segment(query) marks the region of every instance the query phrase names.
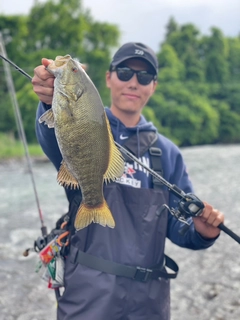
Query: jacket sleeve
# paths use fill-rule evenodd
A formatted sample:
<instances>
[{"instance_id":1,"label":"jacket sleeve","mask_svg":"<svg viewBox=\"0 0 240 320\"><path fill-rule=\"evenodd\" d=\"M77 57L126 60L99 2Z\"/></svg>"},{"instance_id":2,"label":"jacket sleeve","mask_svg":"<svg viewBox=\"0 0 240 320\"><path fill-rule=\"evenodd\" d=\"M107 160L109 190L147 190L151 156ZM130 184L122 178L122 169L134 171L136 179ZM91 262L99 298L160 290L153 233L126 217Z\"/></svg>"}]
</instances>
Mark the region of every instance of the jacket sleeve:
<instances>
[{"instance_id":1,"label":"jacket sleeve","mask_svg":"<svg viewBox=\"0 0 240 320\"><path fill-rule=\"evenodd\" d=\"M192 218L188 218L188 222L190 226L183 232L184 228L185 224L181 222L169 213L168 222L167 236L171 241L179 246L195 250L204 249L210 247L214 243L215 239L205 239L195 230L194 225ZM185 164L182 157L180 151L175 157L175 164L173 165L174 171L171 176L170 180L171 184L174 184L180 188L186 193L193 193L193 187L188 175ZM169 207L173 208L177 207L177 203L179 200L177 197L170 193L169 202Z\"/></svg>"},{"instance_id":2,"label":"jacket sleeve","mask_svg":"<svg viewBox=\"0 0 240 320\"><path fill-rule=\"evenodd\" d=\"M39 143L42 148L43 151L49 159L54 165L57 170L59 169L62 160L62 156L58 146L54 130L54 128L48 128L48 126L43 123L39 123L39 119L43 113L47 111L51 106L49 106L41 102L40 102L38 106L36 117L36 135Z\"/></svg>"}]
</instances>

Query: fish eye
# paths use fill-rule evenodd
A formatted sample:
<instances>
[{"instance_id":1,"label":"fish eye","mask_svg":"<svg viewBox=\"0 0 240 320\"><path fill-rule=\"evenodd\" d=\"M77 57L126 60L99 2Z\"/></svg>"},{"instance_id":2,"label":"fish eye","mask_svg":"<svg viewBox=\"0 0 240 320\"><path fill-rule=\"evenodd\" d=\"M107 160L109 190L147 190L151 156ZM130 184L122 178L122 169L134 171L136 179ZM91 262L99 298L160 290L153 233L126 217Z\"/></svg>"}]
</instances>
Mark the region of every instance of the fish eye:
<instances>
[{"instance_id":1,"label":"fish eye","mask_svg":"<svg viewBox=\"0 0 240 320\"><path fill-rule=\"evenodd\" d=\"M73 67L72 70L75 74L76 73L78 72L78 68L77 67Z\"/></svg>"}]
</instances>

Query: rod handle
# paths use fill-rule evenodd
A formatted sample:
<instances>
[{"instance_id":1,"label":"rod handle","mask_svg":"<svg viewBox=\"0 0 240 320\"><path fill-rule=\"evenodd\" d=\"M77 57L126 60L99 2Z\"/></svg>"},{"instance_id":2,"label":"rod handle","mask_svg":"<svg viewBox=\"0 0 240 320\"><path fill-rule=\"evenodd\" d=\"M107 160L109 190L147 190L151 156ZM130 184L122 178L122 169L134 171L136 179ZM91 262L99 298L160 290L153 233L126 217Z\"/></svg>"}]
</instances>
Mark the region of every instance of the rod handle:
<instances>
[{"instance_id":1,"label":"rod handle","mask_svg":"<svg viewBox=\"0 0 240 320\"><path fill-rule=\"evenodd\" d=\"M222 223L218 226L219 229L223 231L227 234L237 242L240 244L240 237L235 233L227 227Z\"/></svg>"}]
</instances>

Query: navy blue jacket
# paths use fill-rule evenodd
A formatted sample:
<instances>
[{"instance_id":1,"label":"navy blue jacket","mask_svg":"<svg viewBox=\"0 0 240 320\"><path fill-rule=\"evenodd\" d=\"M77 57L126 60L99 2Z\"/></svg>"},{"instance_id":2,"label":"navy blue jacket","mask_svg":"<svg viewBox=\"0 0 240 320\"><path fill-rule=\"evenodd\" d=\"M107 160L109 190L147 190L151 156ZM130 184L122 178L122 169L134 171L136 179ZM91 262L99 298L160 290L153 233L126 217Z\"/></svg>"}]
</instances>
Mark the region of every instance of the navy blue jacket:
<instances>
[{"instance_id":1,"label":"navy blue jacket","mask_svg":"<svg viewBox=\"0 0 240 320\"><path fill-rule=\"evenodd\" d=\"M164 178L172 184L175 184L187 193L194 191L190 180L179 148L172 142L161 134L159 134L159 147L162 151L162 165L164 174ZM168 220L167 237L174 243L180 246L195 250L207 248L214 243L214 239L205 239L195 231L191 217L189 220L191 226L184 236L180 235L178 231L184 225L170 214L169 213ZM53 128L50 129L45 125L38 122L39 117L50 107L45 104L40 102L37 110L36 129L37 138L44 152L58 171L62 158L56 139ZM111 127L114 138L119 144L123 144L126 138L127 138L134 134L138 134L140 131L147 130L156 132L157 130L151 122L147 122L143 115L140 120L137 126L135 127L128 128L112 114L110 108L105 108ZM129 185L136 188L152 188L152 180L150 174L135 162L134 165L126 163L125 170L123 177L119 179L118 183ZM146 154L138 159L150 166L150 160L149 153L147 150ZM170 194L168 206L171 207L176 207L176 197ZM75 191L72 190L66 190L67 197L70 201ZM139 139L137 143L141 143Z\"/></svg>"}]
</instances>

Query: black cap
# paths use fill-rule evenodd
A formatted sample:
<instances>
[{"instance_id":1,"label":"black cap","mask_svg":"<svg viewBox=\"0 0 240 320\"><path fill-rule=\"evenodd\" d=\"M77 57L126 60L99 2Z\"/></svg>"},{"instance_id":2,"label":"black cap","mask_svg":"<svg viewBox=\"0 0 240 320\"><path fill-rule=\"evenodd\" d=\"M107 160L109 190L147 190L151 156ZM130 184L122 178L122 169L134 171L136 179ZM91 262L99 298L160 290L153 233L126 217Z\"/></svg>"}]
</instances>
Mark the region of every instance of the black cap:
<instances>
[{"instance_id":1,"label":"black cap","mask_svg":"<svg viewBox=\"0 0 240 320\"><path fill-rule=\"evenodd\" d=\"M141 43L130 42L121 46L115 54L110 65L110 70L112 66L114 67L118 65L124 61L131 58L139 58L147 61L153 67L156 74L158 73L158 61L156 55L153 50L149 47Z\"/></svg>"}]
</instances>

